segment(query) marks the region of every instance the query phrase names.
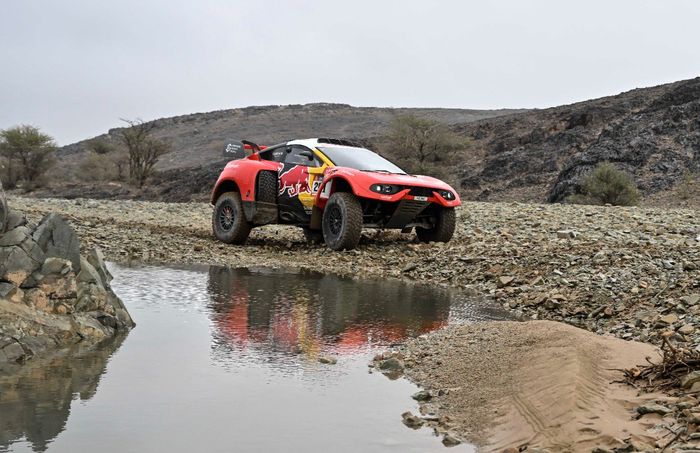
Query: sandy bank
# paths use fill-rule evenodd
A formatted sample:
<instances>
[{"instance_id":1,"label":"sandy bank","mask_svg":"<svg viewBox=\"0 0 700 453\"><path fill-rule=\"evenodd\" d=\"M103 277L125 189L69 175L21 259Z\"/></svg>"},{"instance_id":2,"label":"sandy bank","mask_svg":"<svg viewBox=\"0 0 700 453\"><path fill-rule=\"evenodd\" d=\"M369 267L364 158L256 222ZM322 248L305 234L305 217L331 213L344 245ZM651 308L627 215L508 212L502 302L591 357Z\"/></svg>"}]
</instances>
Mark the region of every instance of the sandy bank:
<instances>
[{"instance_id":1,"label":"sandy bank","mask_svg":"<svg viewBox=\"0 0 700 453\"><path fill-rule=\"evenodd\" d=\"M634 387L612 382L622 377L618 370L645 363L645 357L658 357L656 348L650 345L597 335L568 325L549 321L497 322L452 327L411 341L401 349L408 377L429 391L433 398L421 404L421 412L439 414L455 434L480 446L486 451L498 451L525 446L543 448L553 451L574 451L589 452L596 447L621 447L625 441L653 446L659 434L650 429L661 418L653 413L635 421L636 407L665 398L654 394L638 395Z\"/></svg>"}]
</instances>

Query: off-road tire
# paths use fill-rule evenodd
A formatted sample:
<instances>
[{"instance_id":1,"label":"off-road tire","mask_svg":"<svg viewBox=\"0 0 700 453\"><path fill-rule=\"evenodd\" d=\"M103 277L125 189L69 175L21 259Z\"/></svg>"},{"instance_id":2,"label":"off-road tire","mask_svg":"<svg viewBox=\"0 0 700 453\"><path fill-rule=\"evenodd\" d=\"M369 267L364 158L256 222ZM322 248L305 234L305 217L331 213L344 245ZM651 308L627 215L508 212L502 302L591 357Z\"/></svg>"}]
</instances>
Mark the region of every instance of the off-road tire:
<instances>
[{"instance_id":1,"label":"off-road tire","mask_svg":"<svg viewBox=\"0 0 700 453\"><path fill-rule=\"evenodd\" d=\"M256 201L261 202L275 204L277 198L278 188L277 173L270 171L261 171L258 175L257 182L256 197Z\"/></svg>"},{"instance_id":2,"label":"off-road tire","mask_svg":"<svg viewBox=\"0 0 700 453\"><path fill-rule=\"evenodd\" d=\"M456 224L456 213L454 208L440 208L436 216L436 223L431 229L416 227L416 234L419 240L423 242L449 242L453 236Z\"/></svg>"},{"instance_id":3,"label":"off-road tire","mask_svg":"<svg viewBox=\"0 0 700 453\"><path fill-rule=\"evenodd\" d=\"M324 243L324 239L322 230L314 230L308 227L302 227L304 236L307 243L312 244L316 244L316 245Z\"/></svg>"},{"instance_id":4,"label":"off-road tire","mask_svg":"<svg viewBox=\"0 0 700 453\"><path fill-rule=\"evenodd\" d=\"M215 205L212 217L212 225L214 234L216 238L225 243L234 244L241 244L245 242L252 228L251 224L247 223L243 210L241 198L239 192L226 192L219 196Z\"/></svg>"},{"instance_id":5,"label":"off-road tire","mask_svg":"<svg viewBox=\"0 0 700 453\"><path fill-rule=\"evenodd\" d=\"M352 193L342 192L335 192L330 198L324 209L322 220L322 228L324 240L327 246L333 250L354 249L358 244L360 240L362 228L363 215L361 206L358 200Z\"/></svg>"}]
</instances>

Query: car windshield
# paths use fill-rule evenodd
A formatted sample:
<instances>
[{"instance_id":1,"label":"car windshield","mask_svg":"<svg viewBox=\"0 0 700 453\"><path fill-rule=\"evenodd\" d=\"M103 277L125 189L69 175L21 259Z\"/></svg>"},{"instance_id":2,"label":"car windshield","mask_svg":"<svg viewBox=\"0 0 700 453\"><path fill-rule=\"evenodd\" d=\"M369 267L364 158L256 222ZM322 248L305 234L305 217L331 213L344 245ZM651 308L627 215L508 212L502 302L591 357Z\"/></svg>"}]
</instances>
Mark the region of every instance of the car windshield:
<instances>
[{"instance_id":1,"label":"car windshield","mask_svg":"<svg viewBox=\"0 0 700 453\"><path fill-rule=\"evenodd\" d=\"M329 146L325 147L318 147L335 165L352 168L365 171L381 171L402 174L406 174L399 167L374 152L364 148L341 146Z\"/></svg>"}]
</instances>

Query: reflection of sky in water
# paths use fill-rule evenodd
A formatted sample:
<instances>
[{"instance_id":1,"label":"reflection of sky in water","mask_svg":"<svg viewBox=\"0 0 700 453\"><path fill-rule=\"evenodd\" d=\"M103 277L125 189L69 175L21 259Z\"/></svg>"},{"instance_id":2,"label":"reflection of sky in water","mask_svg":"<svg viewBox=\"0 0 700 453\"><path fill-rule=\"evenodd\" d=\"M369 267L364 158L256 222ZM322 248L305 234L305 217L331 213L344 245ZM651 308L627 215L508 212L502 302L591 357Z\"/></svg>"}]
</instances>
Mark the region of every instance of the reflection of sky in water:
<instances>
[{"instance_id":1,"label":"reflection of sky in water","mask_svg":"<svg viewBox=\"0 0 700 453\"><path fill-rule=\"evenodd\" d=\"M504 315L447 290L393 282L351 280L311 273L286 273L263 269L235 270L213 267L180 268L112 266L115 291L123 298L138 325L120 346L121 340L95 350L74 351L47 363L38 361L23 368L20 375L0 378L0 450L23 451L77 451L329 451L443 451L445 447L427 430L411 431L400 423L401 412L417 409L409 397L416 388L405 380L393 381L368 372L367 363L374 354L387 346L454 322L497 318ZM337 365L320 365L318 357L327 355L339 358Z\"/></svg>"}]
</instances>

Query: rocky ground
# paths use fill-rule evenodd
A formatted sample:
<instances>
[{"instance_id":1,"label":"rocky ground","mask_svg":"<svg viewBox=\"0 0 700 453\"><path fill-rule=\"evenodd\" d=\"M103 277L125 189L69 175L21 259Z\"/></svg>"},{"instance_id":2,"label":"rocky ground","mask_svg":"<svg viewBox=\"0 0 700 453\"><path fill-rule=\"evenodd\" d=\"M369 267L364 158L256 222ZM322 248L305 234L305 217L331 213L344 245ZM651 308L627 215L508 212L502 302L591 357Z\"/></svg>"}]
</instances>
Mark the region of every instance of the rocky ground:
<instances>
[{"instance_id":1,"label":"rocky ground","mask_svg":"<svg viewBox=\"0 0 700 453\"><path fill-rule=\"evenodd\" d=\"M24 212L34 221L50 211L61 213L77 230L85 248L100 247L108 260L126 262L131 260L154 263L209 263L236 266L298 267L356 277L383 279L390 278L450 286L475 295L488 295L523 318L561 321L600 334L608 333L625 340L637 340L658 345L671 331L674 343L688 350L700 349L700 210L467 202L460 208L456 237L448 244L423 244L415 242L414 235L366 231L358 250L332 253L323 246L306 245L299 228L270 226L255 229L244 247L218 243L211 235L211 207L203 203L178 204L132 201L39 199L14 197L9 199L10 206ZM680 405L674 414L682 417Z\"/></svg>"}]
</instances>

